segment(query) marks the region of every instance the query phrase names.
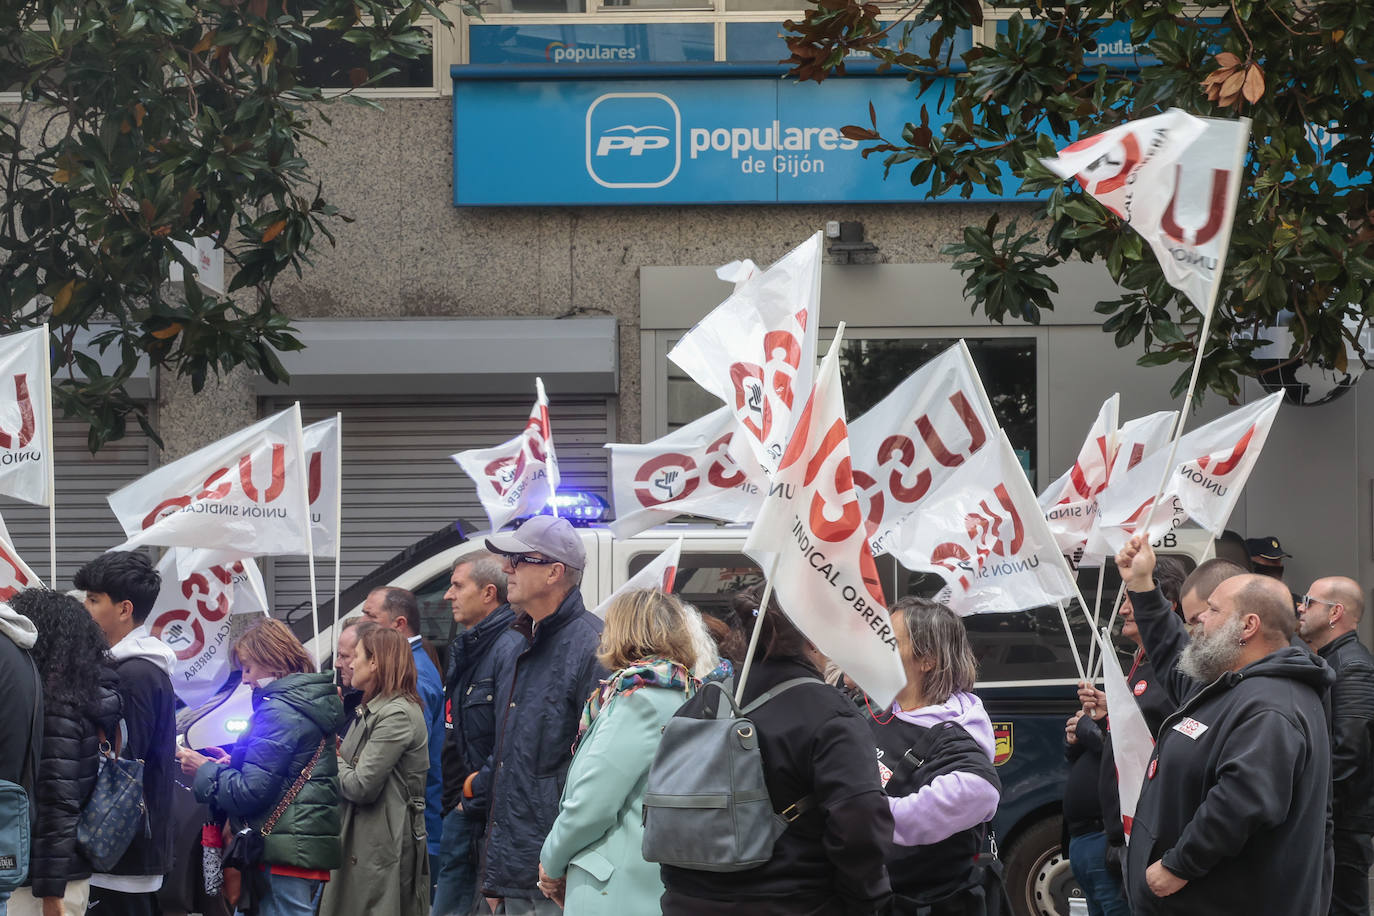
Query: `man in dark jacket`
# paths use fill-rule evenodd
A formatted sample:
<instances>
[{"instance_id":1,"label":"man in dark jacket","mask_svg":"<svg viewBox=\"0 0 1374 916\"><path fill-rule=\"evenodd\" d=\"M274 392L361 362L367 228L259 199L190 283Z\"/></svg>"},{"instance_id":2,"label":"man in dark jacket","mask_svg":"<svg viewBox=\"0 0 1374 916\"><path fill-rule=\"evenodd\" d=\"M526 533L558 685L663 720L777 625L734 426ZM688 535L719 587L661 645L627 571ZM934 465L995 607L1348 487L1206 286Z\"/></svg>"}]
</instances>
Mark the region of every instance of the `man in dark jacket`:
<instances>
[{"instance_id":1,"label":"man in dark jacket","mask_svg":"<svg viewBox=\"0 0 1374 916\"><path fill-rule=\"evenodd\" d=\"M176 662L174 653L142 626L160 591L160 577L144 553L116 551L94 558L75 573L74 584L86 592L85 606L105 634L115 663L127 737L122 756L144 760L144 793L149 825L148 835L136 835L128 849L109 874L92 874L89 913L93 916L149 916L156 912L155 895L172 863L173 820L171 816L173 784L175 777L175 697L169 676Z\"/></svg>"},{"instance_id":2,"label":"man in dark jacket","mask_svg":"<svg viewBox=\"0 0 1374 916\"><path fill-rule=\"evenodd\" d=\"M1296 624L1287 590L1275 580L1250 574L1226 579L1213 591L1204 610L1189 619L1193 641L1153 584L1154 553L1143 538L1133 538L1117 557L1148 655L1160 673L1183 672L1197 685L1163 724L1146 771L1132 829L1126 869L1128 899L1135 915L1280 912L1288 916L1324 916L1329 902L1332 872L1328 828L1331 796L1329 735L1322 697L1335 678L1330 669L1312 653L1290 645Z\"/></svg>"},{"instance_id":3,"label":"man in dark jacket","mask_svg":"<svg viewBox=\"0 0 1374 916\"><path fill-rule=\"evenodd\" d=\"M464 557L455 564L445 598L450 602L454 620L465 628L450 644L445 688L446 699L445 738L442 749L444 822L432 916L458 916L468 913L476 899L477 857L489 807L491 756L494 745L497 684L508 682L515 658L526 646L523 636L510 628L516 617L506 600L506 577L501 559L484 552Z\"/></svg>"},{"instance_id":4,"label":"man in dark jacket","mask_svg":"<svg viewBox=\"0 0 1374 916\"><path fill-rule=\"evenodd\" d=\"M1330 913L1369 915L1369 871L1374 862L1371 834L1374 830L1374 657L1359 641L1356 631L1363 612L1363 593L1358 583L1346 577L1324 577L1312 583L1299 605L1298 635L1335 671L1337 679L1331 691L1333 803L1335 869Z\"/></svg>"},{"instance_id":5,"label":"man in dark jacket","mask_svg":"<svg viewBox=\"0 0 1374 916\"><path fill-rule=\"evenodd\" d=\"M493 757L489 812L482 861L481 889L496 913L562 913L538 888L539 856L544 839L555 821L583 706L606 672L595 657L603 623L586 609L579 590L586 553L574 528L564 519L538 515L514 531L495 534L485 542L490 551L504 556L509 601L518 613L513 627L529 641L496 697L496 708L501 711Z\"/></svg>"},{"instance_id":6,"label":"man in dark jacket","mask_svg":"<svg viewBox=\"0 0 1374 916\"><path fill-rule=\"evenodd\" d=\"M31 794L39 758L43 718L42 697L34 664L27 651L36 643L36 629L29 619L0 602L0 695L6 699L0 710L0 735L6 736L0 743L0 778L24 787ZM0 915L4 912L11 891L0 889ZM17 855L17 850L0 849L0 856ZM29 808L31 819L36 809L31 797Z\"/></svg>"}]
</instances>

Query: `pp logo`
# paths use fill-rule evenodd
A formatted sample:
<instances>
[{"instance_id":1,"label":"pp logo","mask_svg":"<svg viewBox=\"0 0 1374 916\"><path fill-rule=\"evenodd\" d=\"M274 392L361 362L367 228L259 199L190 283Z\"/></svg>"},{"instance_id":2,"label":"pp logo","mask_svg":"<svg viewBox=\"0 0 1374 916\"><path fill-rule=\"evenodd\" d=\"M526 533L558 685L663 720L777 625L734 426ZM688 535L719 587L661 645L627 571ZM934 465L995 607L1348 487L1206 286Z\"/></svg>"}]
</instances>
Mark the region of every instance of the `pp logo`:
<instances>
[{"instance_id":1,"label":"pp logo","mask_svg":"<svg viewBox=\"0 0 1374 916\"><path fill-rule=\"evenodd\" d=\"M586 114L586 167L590 177L605 188L658 188L669 184L677 176L681 162L681 114L675 103L667 95L645 92L604 93L591 103Z\"/></svg>"}]
</instances>

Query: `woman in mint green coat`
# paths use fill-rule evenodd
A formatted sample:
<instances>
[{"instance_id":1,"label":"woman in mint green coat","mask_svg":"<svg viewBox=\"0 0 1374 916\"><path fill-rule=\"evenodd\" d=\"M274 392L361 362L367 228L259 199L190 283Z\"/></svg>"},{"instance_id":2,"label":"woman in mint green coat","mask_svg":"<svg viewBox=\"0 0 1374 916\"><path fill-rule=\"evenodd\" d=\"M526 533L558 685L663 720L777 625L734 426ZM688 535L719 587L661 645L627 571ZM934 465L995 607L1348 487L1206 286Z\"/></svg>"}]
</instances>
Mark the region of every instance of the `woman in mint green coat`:
<instances>
[{"instance_id":1,"label":"woman in mint green coat","mask_svg":"<svg viewBox=\"0 0 1374 916\"><path fill-rule=\"evenodd\" d=\"M698 663L700 621L675 598L653 590L635 590L617 598L608 608L598 654L600 662L613 673L589 700L584 712L558 815L542 847L539 885L546 895L564 906L566 916L587 916L657 914L662 890L659 865L642 859L642 804L646 778L665 724L699 685L691 673Z\"/></svg>"}]
</instances>

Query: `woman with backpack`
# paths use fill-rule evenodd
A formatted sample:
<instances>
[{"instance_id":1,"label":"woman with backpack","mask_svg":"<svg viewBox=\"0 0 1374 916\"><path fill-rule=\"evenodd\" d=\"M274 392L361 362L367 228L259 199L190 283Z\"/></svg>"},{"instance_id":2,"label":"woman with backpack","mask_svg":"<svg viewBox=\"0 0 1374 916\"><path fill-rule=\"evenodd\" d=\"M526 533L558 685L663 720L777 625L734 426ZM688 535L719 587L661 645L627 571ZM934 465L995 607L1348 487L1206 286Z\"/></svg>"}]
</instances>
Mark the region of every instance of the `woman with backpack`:
<instances>
[{"instance_id":1,"label":"woman with backpack","mask_svg":"<svg viewBox=\"0 0 1374 916\"><path fill-rule=\"evenodd\" d=\"M892 607L892 621L900 657L909 680L889 709L871 709L870 724L878 755L878 770L886 790L894 824L886 860L894 891L894 913L900 916L967 916L1006 913L1000 881L975 862L984 842L987 822L995 815L1000 799L1000 783L993 764L994 742L992 726L980 700L971 693L976 677L976 665L962 621L944 604L909 596Z\"/></svg>"},{"instance_id":2,"label":"woman with backpack","mask_svg":"<svg viewBox=\"0 0 1374 916\"><path fill-rule=\"evenodd\" d=\"M615 599L607 610L597 660L611 673L584 708L558 815L542 847L539 885L544 894L562 905L569 916L598 916L612 912L631 914L656 912L663 889L657 864L646 863L641 852L643 831L642 806L646 778L665 724L699 686L692 673L702 653L709 651L703 631L677 599L658 590L633 590Z\"/></svg>"},{"instance_id":3,"label":"woman with backpack","mask_svg":"<svg viewBox=\"0 0 1374 916\"><path fill-rule=\"evenodd\" d=\"M97 780L101 732L114 744L120 716L120 700L104 634L79 601L61 593L37 588L18 593L9 603L13 610L27 617L37 629L37 640L30 653L41 677L44 709L41 754L31 797L38 818L32 835L28 885L16 890L8 903L10 916L80 916L86 912L92 866L77 846L77 822Z\"/></svg>"},{"instance_id":4,"label":"woman with backpack","mask_svg":"<svg viewBox=\"0 0 1374 916\"><path fill-rule=\"evenodd\" d=\"M873 743L860 711L837 690L823 683L815 649L787 618L774 599L765 612L742 699L742 707L795 680L802 680L748 713L755 726L766 788L773 810L788 821L765 864L736 871L712 871L665 865L660 869L665 891L660 903L663 916L696 916L703 913L746 916L846 916L883 911L891 896L883 855L892 835L892 819L875 768ZM717 689L702 689L678 714L698 718L711 717L725 699ZM732 604L742 632L752 632L760 599L757 587L738 594Z\"/></svg>"},{"instance_id":5,"label":"woman with backpack","mask_svg":"<svg viewBox=\"0 0 1374 916\"><path fill-rule=\"evenodd\" d=\"M225 863L238 859L243 885L258 916L310 916L321 886L341 863L339 836L340 808L334 747L343 718L342 705L330 673L315 673L312 659L284 622L265 618L248 627L233 646L230 658L241 668L243 682L252 685L253 715L230 755L211 747L212 758L183 747L176 752L184 773L194 776L194 795L217 815L228 816L234 838Z\"/></svg>"},{"instance_id":6,"label":"woman with backpack","mask_svg":"<svg viewBox=\"0 0 1374 916\"><path fill-rule=\"evenodd\" d=\"M409 641L397 631L366 620L355 628L356 637L351 684L363 692L356 719L338 749L339 786L344 800L342 825L343 863L334 873L321 902L320 916L424 916L429 913L430 890L425 821L425 788L429 767L428 734L417 686L417 672Z\"/></svg>"}]
</instances>

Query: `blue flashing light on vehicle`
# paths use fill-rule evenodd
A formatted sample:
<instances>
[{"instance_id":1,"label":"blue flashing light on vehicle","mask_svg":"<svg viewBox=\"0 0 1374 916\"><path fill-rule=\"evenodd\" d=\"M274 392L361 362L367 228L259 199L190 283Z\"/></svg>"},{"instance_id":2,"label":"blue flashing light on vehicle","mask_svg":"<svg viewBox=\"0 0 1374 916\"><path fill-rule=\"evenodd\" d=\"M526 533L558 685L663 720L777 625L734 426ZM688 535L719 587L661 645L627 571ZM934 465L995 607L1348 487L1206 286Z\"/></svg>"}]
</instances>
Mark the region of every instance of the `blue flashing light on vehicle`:
<instances>
[{"instance_id":1,"label":"blue flashing light on vehicle","mask_svg":"<svg viewBox=\"0 0 1374 916\"><path fill-rule=\"evenodd\" d=\"M598 494L588 491L570 491L556 494L549 499L545 509L545 515L556 509L556 514L573 522L589 523L602 520L610 510L606 500Z\"/></svg>"}]
</instances>

